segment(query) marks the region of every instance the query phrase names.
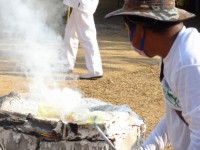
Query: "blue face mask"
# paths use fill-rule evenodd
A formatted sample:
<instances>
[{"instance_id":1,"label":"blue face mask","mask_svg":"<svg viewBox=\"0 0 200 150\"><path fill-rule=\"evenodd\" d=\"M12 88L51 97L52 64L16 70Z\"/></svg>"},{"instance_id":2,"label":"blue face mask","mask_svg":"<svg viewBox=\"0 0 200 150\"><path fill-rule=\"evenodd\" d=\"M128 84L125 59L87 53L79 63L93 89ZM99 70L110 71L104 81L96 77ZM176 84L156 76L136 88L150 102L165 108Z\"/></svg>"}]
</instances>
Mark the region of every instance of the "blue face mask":
<instances>
[{"instance_id":1,"label":"blue face mask","mask_svg":"<svg viewBox=\"0 0 200 150\"><path fill-rule=\"evenodd\" d=\"M132 43L132 39L133 39L136 28L136 25L134 24L132 24L130 30L130 40Z\"/></svg>"},{"instance_id":2,"label":"blue face mask","mask_svg":"<svg viewBox=\"0 0 200 150\"><path fill-rule=\"evenodd\" d=\"M135 30L136 30L136 24L132 24L130 29L130 40L132 42L134 36ZM145 44L145 38L143 37L141 41L141 44L140 44L140 50L139 51L144 52L144 44ZM137 50L138 51L138 50ZM141 54L141 53L140 54Z\"/></svg>"}]
</instances>

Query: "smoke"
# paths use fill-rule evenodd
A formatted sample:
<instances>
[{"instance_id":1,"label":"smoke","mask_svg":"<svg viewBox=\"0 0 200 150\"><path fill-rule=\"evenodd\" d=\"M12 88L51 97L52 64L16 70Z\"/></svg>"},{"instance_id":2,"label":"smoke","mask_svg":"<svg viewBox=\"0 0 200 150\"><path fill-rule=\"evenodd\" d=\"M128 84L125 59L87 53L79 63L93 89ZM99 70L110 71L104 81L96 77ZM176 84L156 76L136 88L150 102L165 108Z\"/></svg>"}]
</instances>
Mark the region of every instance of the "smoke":
<instances>
[{"instance_id":1,"label":"smoke","mask_svg":"<svg viewBox=\"0 0 200 150\"><path fill-rule=\"evenodd\" d=\"M62 34L64 26L64 20L63 16L65 15L66 9L66 8L62 2L62 0L41 0L43 1L37 0L14 0L16 1L10 0L1 0L0 2L0 6L1 32L4 37L21 38L31 38L31 39L40 37L40 39L43 38L51 38L54 36L53 35L49 37L45 35L51 34L49 35L54 34L51 32L56 32L60 34Z\"/></svg>"},{"instance_id":2,"label":"smoke","mask_svg":"<svg viewBox=\"0 0 200 150\"><path fill-rule=\"evenodd\" d=\"M67 7L63 4L63 0L0 0L0 37L1 41L6 41L7 45L12 48L12 53L17 53L17 60L16 68L19 68L25 76L31 79L29 86L28 99L26 96L24 101L21 101L26 105L18 105L19 101L14 102L12 108L9 104L7 109L22 112L27 110L36 110L41 116L46 117L53 113L58 114L65 120L64 115L73 110L79 110L84 107L88 107L88 105L93 105L94 100L98 105L103 103L98 102L93 99L93 102L87 101L83 94L78 89L76 90L67 87L60 89L57 81L62 80L65 78L66 61L63 43L63 36L65 27L66 13ZM18 106L22 109L13 109ZM31 103L27 102L29 99ZM33 108L37 106L39 108ZM83 114L81 110L81 115Z\"/></svg>"},{"instance_id":3,"label":"smoke","mask_svg":"<svg viewBox=\"0 0 200 150\"><path fill-rule=\"evenodd\" d=\"M16 66L22 70L26 77L30 77L32 81L29 86L29 91L28 95L33 103L29 103L26 96L23 102L25 105L18 105L19 99L17 99L16 103L13 101L8 103L6 110L21 112L26 112L28 107L32 107L27 112L34 111L34 106L38 107L36 111L42 117L48 117L50 113L59 114L64 121L66 114L73 110L77 111L78 119L86 120L90 116L88 107L91 106L103 105L107 104L94 99L88 99L84 98L82 93L78 90L74 90L66 87L67 88L60 89L57 83L58 78L65 70L65 62L66 62L63 44L63 37L65 25L65 21L66 7L61 0L0 0L0 39L4 41L8 41L8 45L12 45L12 53L17 53L18 62ZM105 116L101 117L105 119Z\"/></svg>"},{"instance_id":4,"label":"smoke","mask_svg":"<svg viewBox=\"0 0 200 150\"><path fill-rule=\"evenodd\" d=\"M0 22L1 20L0 29L0 38L4 40L10 41L9 45L13 45L12 49L13 53L18 53L18 62L15 66L21 69L24 73L26 77L31 77L32 81L30 84L30 93L37 93L38 97L42 95L48 95L50 89L56 89L58 86L56 81L58 77L64 70L66 61L63 46L63 37L65 25L65 19L66 7L61 0L0 0Z\"/></svg>"}]
</instances>

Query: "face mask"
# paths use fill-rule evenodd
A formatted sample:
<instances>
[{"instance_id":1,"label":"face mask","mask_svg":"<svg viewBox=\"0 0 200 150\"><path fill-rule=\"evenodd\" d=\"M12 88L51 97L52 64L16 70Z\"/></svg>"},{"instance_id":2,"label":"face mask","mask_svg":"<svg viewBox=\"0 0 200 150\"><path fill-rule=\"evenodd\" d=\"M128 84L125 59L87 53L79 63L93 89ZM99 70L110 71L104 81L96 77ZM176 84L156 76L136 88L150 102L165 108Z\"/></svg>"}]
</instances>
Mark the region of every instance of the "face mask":
<instances>
[{"instance_id":1,"label":"face mask","mask_svg":"<svg viewBox=\"0 0 200 150\"><path fill-rule=\"evenodd\" d=\"M131 44L131 48L140 55L143 56L148 57L145 53L145 52L136 48Z\"/></svg>"},{"instance_id":2,"label":"face mask","mask_svg":"<svg viewBox=\"0 0 200 150\"><path fill-rule=\"evenodd\" d=\"M140 49L135 48L131 43L131 45L133 50L137 52L138 54L146 57L149 57L145 54L144 49L145 38L143 37L141 41L140 48ZM132 24L130 31L130 40L132 44L132 40L134 36L135 28L136 30L136 25L134 24Z\"/></svg>"}]
</instances>

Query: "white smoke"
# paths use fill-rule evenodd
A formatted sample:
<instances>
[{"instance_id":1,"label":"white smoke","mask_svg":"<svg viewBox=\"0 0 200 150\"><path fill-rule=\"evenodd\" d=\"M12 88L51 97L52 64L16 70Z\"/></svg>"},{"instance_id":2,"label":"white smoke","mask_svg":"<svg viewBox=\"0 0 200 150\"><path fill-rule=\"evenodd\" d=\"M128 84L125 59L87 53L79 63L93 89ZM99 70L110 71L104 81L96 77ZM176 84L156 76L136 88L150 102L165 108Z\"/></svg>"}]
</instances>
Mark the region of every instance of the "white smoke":
<instances>
[{"instance_id":1,"label":"white smoke","mask_svg":"<svg viewBox=\"0 0 200 150\"><path fill-rule=\"evenodd\" d=\"M12 49L13 53L18 53L20 57L16 58L19 60L17 65L24 73L27 77L31 77L32 81L30 84L30 93L38 95L38 100L40 96L40 98L49 99L49 94L53 91L58 88L57 81L58 75L64 71L66 61L63 48L63 37L65 25L65 21L66 7L61 0L0 0L0 38L4 40L10 41L9 45L13 45Z\"/></svg>"},{"instance_id":2,"label":"white smoke","mask_svg":"<svg viewBox=\"0 0 200 150\"><path fill-rule=\"evenodd\" d=\"M13 53L18 53L17 58L19 60L17 66L25 73L26 77L30 77L32 82L30 83L28 97L30 97L30 102L25 95L25 99L20 102L19 99L6 102L5 100L1 109L11 111L24 113L36 111L35 114L41 114L38 116L47 117L50 113L59 114L62 120L67 120L66 115L71 111L75 111L78 113L74 115L75 119L81 122L86 121L94 121L94 117L99 114L91 114L88 107L91 106L107 105L109 104L93 99L88 99L84 98L82 93L78 90L74 90L69 88L60 89L57 83L57 76L64 71L66 59L64 58L63 37L65 24L64 24L66 8L62 2L64 0L0 0L0 41L7 41L8 45L12 45L12 49ZM105 119L106 112L99 117Z\"/></svg>"},{"instance_id":3,"label":"white smoke","mask_svg":"<svg viewBox=\"0 0 200 150\"><path fill-rule=\"evenodd\" d=\"M50 34L54 34L51 32L60 32L62 35L63 29L63 22L64 22L63 18L65 11L66 13L66 8L62 2L62 0L41 0L43 1L37 0L1 0L0 2L0 6L1 32L3 36L8 36L14 38L31 38L31 39L40 37L40 41L43 38L54 38L56 37ZM48 34L52 36L49 37Z\"/></svg>"}]
</instances>

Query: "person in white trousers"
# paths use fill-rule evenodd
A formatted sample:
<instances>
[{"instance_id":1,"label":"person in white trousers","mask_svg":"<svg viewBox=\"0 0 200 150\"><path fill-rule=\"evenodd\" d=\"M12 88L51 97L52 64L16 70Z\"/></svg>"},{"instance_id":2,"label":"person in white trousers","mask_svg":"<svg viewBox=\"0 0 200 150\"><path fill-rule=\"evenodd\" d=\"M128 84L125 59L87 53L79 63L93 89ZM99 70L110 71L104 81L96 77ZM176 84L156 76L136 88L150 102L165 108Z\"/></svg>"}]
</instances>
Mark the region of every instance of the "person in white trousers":
<instances>
[{"instance_id":1,"label":"person in white trousers","mask_svg":"<svg viewBox=\"0 0 200 150\"><path fill-rule=\"evenodd\" d=\"M97 40L96 29L93 15L96 10L97 6L98 6L99 0L64 0L63 3L68 6L72 8L72 11L69 19L66 26L64 40L64 44L66 51L67 61L67 72L69 73L73 71L75 64L78 48L79 42L81 43L80 44L83 48L85 57L86 65L88 72L87 74L81 74L78 79L94 79L101 78L103 75L102 63L100 54Z\"/></svg>"}]
</instances>

